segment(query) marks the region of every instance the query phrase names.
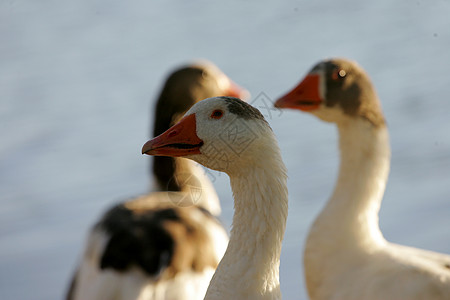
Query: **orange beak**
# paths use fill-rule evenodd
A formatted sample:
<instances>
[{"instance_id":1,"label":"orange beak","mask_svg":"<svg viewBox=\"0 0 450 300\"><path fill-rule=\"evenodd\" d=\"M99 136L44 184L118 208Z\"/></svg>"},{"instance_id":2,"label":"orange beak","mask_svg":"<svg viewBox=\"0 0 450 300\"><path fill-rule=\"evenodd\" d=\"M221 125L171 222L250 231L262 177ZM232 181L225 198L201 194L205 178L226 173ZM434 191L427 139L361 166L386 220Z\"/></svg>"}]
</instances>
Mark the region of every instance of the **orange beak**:
<instances>
[{"instance_id":1,"label":"orange beak","mask_svg":"<svg viewBox=\"0 0 450 300\"><path fill-rule=\"evenodd\" d=\"M286 108L299 109L305 111L309 111L317 109L320 105L322 101L320 97L319 88L320 76L317 74L308 74L298 86L282 97L277 100L274 106L280 108Z\"/></svg>"},{"instance_id":2,"label":"orange beak","mask_svg":"<svg viewBox=\"0 0 450 300\"><path fill-rule=\"evenodd\" d=\"M200 148L203 144L203 141L197 136L196 129L196 118L194 113L183 118L176 124L160 135L152 139L145 143L142 149L142 154L145 154L159 156L163 156L178 157L196 154L200 154Z\"/></svg>"},{"instance_id":3,"label":"orange beak","mask_svg":"<svg viewBox=\"0 0 450 300\"><path fill-rule=\"evenodd\" d=\"M249 92L245 89L241 87L230 79L229 80L229 86L227 90L225 91L224 96L226 96L238 98L245 101L248 100L249 96L250 96Z\"/></svg>"}]
</instances>

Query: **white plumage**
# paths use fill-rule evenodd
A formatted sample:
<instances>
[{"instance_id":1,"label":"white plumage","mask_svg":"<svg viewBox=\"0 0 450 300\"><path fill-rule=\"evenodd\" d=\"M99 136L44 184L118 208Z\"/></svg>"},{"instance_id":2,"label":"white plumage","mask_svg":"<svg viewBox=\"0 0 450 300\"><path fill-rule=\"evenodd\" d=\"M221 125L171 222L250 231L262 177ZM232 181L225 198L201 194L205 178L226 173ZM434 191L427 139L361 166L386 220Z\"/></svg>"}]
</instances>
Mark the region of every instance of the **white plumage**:
<instances>
[{"instance_id":1,"label":"white plumage","mask_svg":"<svg viewBox=\"0 0 450 300\"><path fill-rule=\"evenodd\" d=\"M154 155L185 156L210 168L225 172L229 175L234 196L235 210L229 245L211 281L205 299L281 299L279 271L281 244L285 229L287 214L287 201L286 170L281 158L280 152L272 130L259 111L238 99L223 97L219 97L202 101L193 106L179 123L160 136L148 142L143 148L143 152Z\"/></svg>"}]
</instances>

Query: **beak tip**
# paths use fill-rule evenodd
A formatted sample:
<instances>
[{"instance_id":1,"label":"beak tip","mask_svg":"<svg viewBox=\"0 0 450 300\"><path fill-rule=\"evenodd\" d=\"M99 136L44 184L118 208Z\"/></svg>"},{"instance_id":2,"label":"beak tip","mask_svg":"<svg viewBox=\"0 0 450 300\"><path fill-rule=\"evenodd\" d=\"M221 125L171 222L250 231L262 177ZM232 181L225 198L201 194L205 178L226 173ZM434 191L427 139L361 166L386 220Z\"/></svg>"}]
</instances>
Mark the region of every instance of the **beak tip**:
<instances>
[{"instance_id":1,"label":"beak tip","mask_svg":"<svg viewBox=\"0 0 450 300\"><path fill-rule=\"evenodd\" d=\"M250 100L251 95L249 91L245 89L243 89L240 94L239 96L240 96L239 98L244 101L247 102L248 102L249 98Z\"/></svg>"},{"instance_id":2,"label":"beak tip","mask_svg":"<svg viewBox=\"0 0 450 300\"><path fill-rule=\"evenodd\" d=\"M246 89L240 86L228 78L229 82L229 84L228 88L224 91L224 95L232 97L238 98L246 102L250 99L250 92Z\"/></svg>"},{"instance_id":3,"label":"beak tip","mask_svg":"<svg viewBox=\"0 0 450 300\"><path fill-rule=\"evenodd\" d=\"M147 141L149 142L146 142L143 146L141 150L141 154L144 155L146 154L149 155L149 153L152 149L151 145L151 141Z\"/></svg>"},{"instance_id":4,"label":"beak tip","mask_svg":"<svg viewBox=\"0 0 450 300\"><path fill-rule=\"evenodd\" d=\"M275 100L274 107L277 108L283 108L281 104L282 100L281 102L282 98L279 98L276 102Z\"/></svg>"}]
</instances>

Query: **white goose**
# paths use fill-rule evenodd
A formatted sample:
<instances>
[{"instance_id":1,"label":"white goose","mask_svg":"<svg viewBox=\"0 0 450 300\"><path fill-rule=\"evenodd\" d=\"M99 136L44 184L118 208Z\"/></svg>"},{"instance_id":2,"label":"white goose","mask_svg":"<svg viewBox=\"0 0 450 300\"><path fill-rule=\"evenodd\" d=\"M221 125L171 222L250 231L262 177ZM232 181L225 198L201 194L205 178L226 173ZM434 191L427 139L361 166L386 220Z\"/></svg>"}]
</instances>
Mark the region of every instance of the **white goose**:
<instances>
[{"instance_id":1,"label":"white goose","mask_svg":"<svg viewBox=\"0 0 450 300\"><path fill-rule=\"evenodd\" d=\"M184 158L155 157L153 163L154 190L159 191L121 203L108 210L90 232L83 258L72 281L67 299L91 300L98 299L118 300L133 299L203 299L212 276L227 246L228 238L225 230L215 217L220 214L220 204L216 193L201 167L195 163ZM156 104L154 132L155 136L170 128L193 104L207 97L225 95L246 97L247 92L236 85L212 63L201 62L175 70L168 78Z\"/></svg>"},{"instance_id":2,"label":"white goose","mask_svg":"<svg viewBox=\"0 0 450 300\"><path fill-rule=\"evenodd\" d=\"M442 254L389 243L384 238L379 228L378 213L386 185L390 163L390 152L388 132L379 100L367 74L354 62L343 59L333 59L319 62L300 84L276 102L276 107L299 109L313 114L324 121L336 123L339 133L339 141L341 160L339 174L334 191L326 206L314 222L307 239L304 255L304 263L307 288L310 298L315 300L322 299L385 299L407 300L430 299L450 299L450 256Z\"/></svg>"},{"instance_id":3,"label":"white goose","mask_svg":"<svg viewBox=\"0 0 450 300\"><path fill-rule=\"evenodd\" d=\"M204 100L194 105L180 122L164 133L145 144L141 152L152 155L181 156L189 158L209 168L225 172L229 175L234 196L235 210L229 245L211 281L205 299L280 299L279 272L281 245L285 229L288 205L286 169L281 158L280 151L272 130L259 111L241 100L227 97L218 97Z\"/></svg>"}]
</instances>

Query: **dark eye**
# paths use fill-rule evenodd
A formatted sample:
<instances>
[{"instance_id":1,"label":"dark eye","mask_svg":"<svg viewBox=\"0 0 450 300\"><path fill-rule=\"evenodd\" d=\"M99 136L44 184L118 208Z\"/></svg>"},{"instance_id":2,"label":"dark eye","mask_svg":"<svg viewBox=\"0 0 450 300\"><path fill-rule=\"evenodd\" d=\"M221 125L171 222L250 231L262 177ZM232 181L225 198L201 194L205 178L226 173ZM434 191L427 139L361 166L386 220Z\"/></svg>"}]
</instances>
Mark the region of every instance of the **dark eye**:
<instances>
[{"instance_id":1,"label":"dark eye","mask_svg":"<svg viewBox=\"0 0 450 300\"><path fill-rule=\"evenodd\" d=\"M218 109L216 111L215 109L212 113L210 117L216 119L220 119L223 115L223 111Z\"/></svg>"},{"instance_id":2,"label":"dark eye","mask_svg":"<svg viewBox=\"0 0 450 300\"><path fill-rule=\"evenodd\" d=\"M337 69L333 71L332 78L334 80L338 80L338 79L340 80L346 77L347 74L345 70L343 69Z\"/></svg>"}]
</instances>

